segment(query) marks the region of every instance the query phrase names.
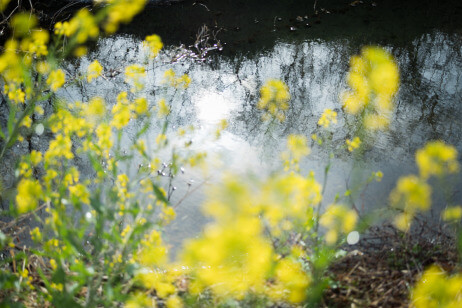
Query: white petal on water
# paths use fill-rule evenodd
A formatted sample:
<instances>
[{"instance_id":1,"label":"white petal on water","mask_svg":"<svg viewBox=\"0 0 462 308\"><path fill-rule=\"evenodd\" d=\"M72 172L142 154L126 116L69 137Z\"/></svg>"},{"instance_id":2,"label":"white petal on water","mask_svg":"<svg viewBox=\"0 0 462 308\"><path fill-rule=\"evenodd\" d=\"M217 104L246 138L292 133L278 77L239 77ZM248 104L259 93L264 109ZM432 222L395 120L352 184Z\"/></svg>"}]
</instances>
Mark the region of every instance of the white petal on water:
<instances>
[{"instance_id":1,"label":"white petal on water","mask_svg":"<svg viewBox=\"0 0 462 308\"><path fill-rule=\"evenodd\" d=\"M44 125L41 123L37 124L35 127L35 131L38 136L39 134L39 136L43 134L44 130Z\"/></svg>"},{"instance_id":2,"label":"white petal on water","mask_svg":"<svg viewBox=\"0 0 462 308\"><path fill-rule=\"evenodd\" d=\"M354 245L358 243L360 238L359 232L357 231L353 231L349 233L347 237L347 243L350 245Z\"/></svg>"}]
</instances>

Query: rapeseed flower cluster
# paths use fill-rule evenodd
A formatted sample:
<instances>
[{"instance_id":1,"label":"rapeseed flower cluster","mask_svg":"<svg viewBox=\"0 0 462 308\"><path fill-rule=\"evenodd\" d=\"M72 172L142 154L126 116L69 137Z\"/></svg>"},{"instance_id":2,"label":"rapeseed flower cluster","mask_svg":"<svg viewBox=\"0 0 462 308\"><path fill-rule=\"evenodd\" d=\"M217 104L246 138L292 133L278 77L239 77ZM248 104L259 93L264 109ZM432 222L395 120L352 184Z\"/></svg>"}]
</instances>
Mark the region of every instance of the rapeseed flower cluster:
<instances>
[{"instance_id":1,"label":"rapeseed flower cluster","mask_svg":"<svg viewBox=\"0 0 462 308\"><path fill-rule=\"evenodd\" d=\"M317 124L322 127L327 128L332 124L336 124L337 122L337 112L334 111L330 109L325 109L319 120Z\"/></svg>"},{"instance_id":2,"label":"rapeseed flower cluster","mask_svg":"<svg viewBox=\"0 0 462 308\"><path fill-rule=\"evenodd\" d=\"M87 82L89 82L89 83L94 79L98 78L102 74L103 68L100 63L96 60L95 60L88 66L87 71Z\"/></svg>"},{"instance_id":3,"label":"rapeseed flower cluster","mask_svg":"<svg viewBox=\"0 0 462 308\"><path fill-rule=\"evenodd\" d=\"M287 151L282 152L282 158L285 170L287 171L291 169L298 171L299 169L299 163L302 158L310 154L310 149L307 145L307 140L305 136L292 134L288 136L287 141Z\"/></svg>"},{"instance_id":4,"label":"rapeseed flower cluster","mask_svg":"<svg viewBox=\"0 0 462 308\"><path fill-rule=\"evenodd\" d=\"M285 114L289 107L290 94L287 85L283 81L279 80L271 79L266 82L260 89L260 99L257 104L257 108L265 111L263 118L265 121L271 117L273 117L282 122L285 120Z\"/></svg>"},{"instance_id":5,"label":"rapeseed flower cluster","mask_svg":"<svg viewBox=\"0 0 462 308\"><path fill-rule=\"evenodd\" d=\"M132 20L134 16L141 12L145 5L148 0L99 0L98 3L105 3L109 4L107 17L105 21L104 28L107 34L111 34L115 32L118 28L121 23L128 23Z\"/></svg>"},{"instance_id":6,"label":"rapeseed flower cluster","mask_svg":"<svg viewBox=\"0 0 462 308\"><path fill-rule=\"evenodd\" d=\"M296 173L288 174L272 178L262 185L261 194L258 201L262 217L267 223L271 232L276 236L280 236L283 232L297 230L302 232L309 231L313 224L314 214L314 210L322 200L321 192L322 188L320 184L316 182L313 176L304 177Z\"/></svg>"},{"instance_id":7,"label":"rapeseed flower cluster","mask_svg":"<svg viewBox=\"0 0 462 308\"><path fill-rule=\"evenodd\" d=\"M443 212L441 216L444 221L451 222L458 222L462 217L462 206L458 205L459 206L448 206Z\"/></svg>"},{"instance_id":8,"label":"rapeseed flower cluster","mask_svg":"<svg viewBox=\"0 0 462 308\"><path fill-rule=\"evenodd\" d=\"M444 175L455 173L459 171L459 164L457 158L458 153L454 146L447 145L442 141L434 141L426 144L425 148L419 149L416 153L416 163L419 168L420 176L425 179L429 178L431 176L436 176L440 177Z\"/></svg>"},{"instance_id":9,"label":"rapeseed flower cluster","mask_svg":"<svg viewBox=\"0 0 462 308\"><path fill-rule=\"evenodd\" d=\"M127 126L132 118L137 118L141 116L145 116L149 115L149 111L147 99L143 97L137 97L132 103L128 97L129 97L127 92L120 92L117 97L117 103L113 106L112 111L113 116L110 125L120 130L121 129Z\"/></svg>"},{"instance_id":10,"label":"rapeseed flower cluster","mask_svg":"<svg viewBox=\"0 0 462 308\"><path fill-rule=\"evenodd\" d=\"M458 307L462 306L462 274L457 274L449 277L446 272L436 265L433 265L427 269L414 287L411 294L411 299L413 307L417 308L448 307Z\"/></svg>"},{"instance_id":11,"label":"rapeseed flower cluster","mask_svg":"<svg viewBox=\"0 0 462 308\"><path fill-rule=\"evenodd\" d=\"M368 129L373 130L382 130L387 128L390 122L394 107L393 101L399 86L399 73L398 68L391 55L383 49L376 47L364 47L360 56L353 56L350 61L350 70L347 77L347 82L351 90L346 92L342 95L343 107L346 112L353 115L361 114L364 126Z\"/></svg>"},{"instance_id":12,"label":"rapeseed flower cluster","mask_svg":"<svg viewBox=\"0 0 462 308\"><path fill-rule=\"evenodd\" d=\"M321 200L321 187L312 176L304 177L295 173L272 178L256 186L250 186L234 177L229 176L224 179L223 183L210 192L210 196L204 207L205 213L213 217L215 221L207 226L202 237L188 242L183 253L182 260L191 268L192 276L190 293L197 294L209 288L218 299L234 298L242 299L248 294L258 294L267 296L276 301L287 301L300 304L306 297L308 288L311 282L310 276L302 267L298 258L300 254L290 254L282 257L272 245L272 239L282 237L292 232L308 232L313 224L313 210Z\"/></svg>"},{"instance_id":13,"label":"rapeseed flower cluster","mask_svg":"<svg viewBox=\"0 0 462 308\"><path fill-rule=\"evenodd\" d=\"M134 64L136 65L131 65L126 67L125 72L125 82L126 82L132 86L131 92L132 90L133 94L135 92L141 91L144 87L144 85L143 80L146 75L146 73L144 67Z\"/></svg>"},{"instance_id":14,"label":"rapeseed flower cluster","mask_svg":"<svg viewBox=\"0 0 462 308\"><path fill-rule=\"evenodd\" d=\"M65 81L65 73L60 69L58 69L51 72L50 73L48 78L47 79L47 84L50 86L51 90L55 92L64 85Z\"/></svg>"},{"instance_id":15,"label":"rapeseed flower cluster","mask_svg":"<svg viewBox=\"0 0 462 308\"><path fill-rule=\"evenodd\" d=\"M428 182L431 176L443 177L443 176L455 173L459 170L459 164L457 160L458 153L454 147L446 144L442 141L433 141L428 143L421 149L416 152L416 161L419 171L419 176L415 175L410 175L402 177L398 180L396 187L390 194L390 204L402 212L395 217L395 224L401 231L408 231L411 225L413 218L420 212L424 212L429 210L431 206L431 197L432 189ZM457 207L448 207L447 212L443 212L442 216L449 220L455 219L458 215Z\"/></svg>"},{"instance_id":16,"label":"rapeseed flower cluster","mask_svg":"<svg viewBox=\"0 0 462 308\"><path fill-rule=\"evenodd\" d=\"M327 230L325 237L326 243L330 245L335 244L338 240L339 234L347 234L354 230L358 217L355 211L342 204L331 204L322 215L320 219L320 225L326 228Z\"/></svg>"},{"instance_id":17,"label":"rapeseed flower cluster","mask_svg":"<svg viewBox=\"0 0 462 308\"><path fill-rule=\"evenodd\" d=\"M18 183L17 190L16 201L18 214L23 214L27 212L31 211L37 208L39 202L43 196L43 190L40 184L37 180L33 180L28 178L24 178Z\"/></svg>"},{"instance_id":18,"label":"rapeseed flower cluster","mask_svg":"<svg viewBox=\"0 0 462 308\"><path fill-rule=\"evenodd\" d=\"M0 1L0 12L3 12L5 10L8 5L10 1L11 0L4 0Z\"/></svg>"},{"instance_id":19,"label":"rapeseed flower cluster","mask_svg":"<svg viewBox=\"0 0 462 308\"><path fill-rule=\"evenodd\" d=\"M416 213L427 211L431 205L431 189L430 185L420 178L414 175L410 175L405 177L401 177L398 181L395 189L390 193L390 201L393 207L401 209L403 212L396 217L395 222L396 225L400 230L407 231L410 227L413 218Z\"/></svg>"},{"instance_id":20,"label":"rapeseed flower cluster","mask_svg":"<svg viewBox=\"0 0 462 308\"><path fill-rule=\"evenodd\" d=\"M147 36L143 42L143 46L145 46L149 49L150 53L150 58L154 58L158 55L160 51L163 47L163 44L160 37L157 35L149 35L151 36Z\"/></svg>"},{"instance_id":21,"label":"rapeseed flower cluster","mask_svg":"<svg viewBox=\"0 0 462 308\"><path fill-rule=\"evenodd\" d=\"M164 83L172 87L185 89L188 88L191 81L190 77L186 74L184 74L180 77L176 77L176 73L172 70L174 69L170 69L166 71L165 70L163 83Z\"/></svg>"},{"instance_id":22,"label":"rapeseed flower cluster","mask_svg":"<svg viewBox=\"0 0 462 308\"><path fill-rule=\"evenodd\" d=\"M361 144L361 139L357 136L352 139L354 140L347 139L346 142L347 148L349 152L353 152L355 149L359 148Z\"/></svg>"}]
</instances>

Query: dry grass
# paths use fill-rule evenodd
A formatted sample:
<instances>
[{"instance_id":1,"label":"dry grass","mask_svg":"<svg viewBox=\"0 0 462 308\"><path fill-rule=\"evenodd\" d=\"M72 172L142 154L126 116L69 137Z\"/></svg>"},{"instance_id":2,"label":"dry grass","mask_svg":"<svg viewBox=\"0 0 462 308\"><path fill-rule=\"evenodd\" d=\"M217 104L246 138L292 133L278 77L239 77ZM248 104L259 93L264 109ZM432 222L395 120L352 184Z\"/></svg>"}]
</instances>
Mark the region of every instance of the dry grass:
<instances>
[{"instance_id":1,"label":"dry grass","mask_svg":"<svg viewBox=\"0 0 462 308\"><path fill-rule=\"evenodd\" d=\"M347 255L332 265L329 270L329 274L335 282L335 286L331 287L324 292L323 305L329 307L409 307L410 290L424 269L431 264L436 263L449 272L456 268L458 257L455 240L440 229L423 224L410 235L404 235L393 227L389 225L371 228L357 245L349 247Z\"/></svg>"}]
</instances>

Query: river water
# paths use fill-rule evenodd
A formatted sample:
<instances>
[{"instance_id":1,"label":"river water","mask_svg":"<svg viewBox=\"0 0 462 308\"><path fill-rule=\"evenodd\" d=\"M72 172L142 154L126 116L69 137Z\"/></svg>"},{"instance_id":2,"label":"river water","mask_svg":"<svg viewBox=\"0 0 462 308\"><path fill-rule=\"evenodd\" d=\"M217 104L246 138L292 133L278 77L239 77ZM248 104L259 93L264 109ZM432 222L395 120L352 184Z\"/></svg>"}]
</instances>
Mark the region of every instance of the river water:
<instances>
[{"instance_id":1,"label":"river water","mask_svg":"<svg viewBox=\"0 0 462 308\"><path fill-rule=\"evenodd\" d=\"M107 78L79 87L69 87L60 94L68 100L85 100L97 94L113 104L118 93L129 88L123 86L123 67L136 63L144 64L147 70L145 94L152 103L163 97L170 98L172 113L168 116L171 130L191 124L199 127L191 137L194 149L207 151L220 159L222 165L210 167L207 175L188 169L174 181L178 188L171 202L175 206L188 191L192 193L177 205L178 218L168 227L167 236L176 250L184 239L198 233L207 220L200 213L200 205L204 198L204 187L219 180L220 176L226 169L244 175L251 174L264 177L280 166L279 153L284 150L286 137L290 134L302 134L308 137L318 131L317 122L325 107L339 111L339 121L333 133L333 144L340 146L351 135L341 109L339 94L346 89L345 78L350 57L366 45L380 45L392 52L399 66L401 81L394 117L389 130L372 138L360 163L345 152L338 152L333 161L326 188L326 199L331 201L337 192L343 193L352 178L352 170L361 170L365 176L380 169L384 174L383 182L370 184L366 191L358 197L357 206L366 210L386 206L389 193L400 176L417 172L413 153L428 141L438 139L454 145L462 152L462 31L461 6L455 1L442 5L409 1L402 5L399 1L366 1L361 2L318 1L316 15L312 1L185 1L175 5L149 7L117 36L99 39L90 55L77 63L70 63L67 68L70 73L83 72L90 62L96 59L104 66ZM282 79L288 84L292 98L286 121L276 126L261 122L261 113L256 107L261 85L270 78ZM312 153L301 165L302 172L313 170L321 183L329 153L313 145ZM166 69L172 69L178 74L188 73L192 80L190 87L183 91L166 90L160 85ZM141 43L144 36L153 33L161 35L166 46L157 59L147 61ZM197 47L218 47L202 59L180 47L196 52L196 36L203 25L207 26L209 37L208 46L204 42ZM221 119L228 119L229 125L219 140L214 140L213 131ZM146 141L152 145L160 128L154 124ZM455 189L451 202L462 203L462 194L460 189ZM137 121L132 121L125 137L131 139ZM439 207L445 205L436 189L434 200ZM132 176L136 175L137 163L126 167ZM460 176L454 182L455 188L460 187Z\"/></svg>"}]
</instances>

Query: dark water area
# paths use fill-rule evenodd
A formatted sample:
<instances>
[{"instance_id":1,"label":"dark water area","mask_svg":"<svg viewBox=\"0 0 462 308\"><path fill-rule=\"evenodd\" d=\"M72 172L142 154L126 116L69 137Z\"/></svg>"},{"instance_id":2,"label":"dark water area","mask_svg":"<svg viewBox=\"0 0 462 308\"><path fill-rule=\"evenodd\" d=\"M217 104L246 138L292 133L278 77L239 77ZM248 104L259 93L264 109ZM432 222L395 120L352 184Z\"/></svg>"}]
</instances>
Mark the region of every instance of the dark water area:
<instances>
[{"instance_id":1,"label":"dark water area","mask_svg":"<svg viewBox=\"0 0 462 308\"><path fill-rule=\"evenodd\" d=\"M349 1L327 0L313 1L290 0L286 1L240 0L233 1L227 0L201 1L188 0L165 6L150 5L131 23L120 31L141 38L154 32L161 36L168 45L193 44L198 30L204 24L218 32L217 37L227 45L222 54L231 56L237 53L255 53L270 49L280 40L294 43L309 40L346 40L351 44L373 44L403 46L424 34L436 30L440 30L449 33L462 33L462 3L456 0L438 1L417 1L379 0Z\"/></svg>"}]
</instances>

